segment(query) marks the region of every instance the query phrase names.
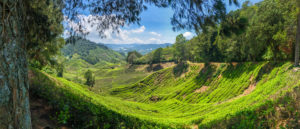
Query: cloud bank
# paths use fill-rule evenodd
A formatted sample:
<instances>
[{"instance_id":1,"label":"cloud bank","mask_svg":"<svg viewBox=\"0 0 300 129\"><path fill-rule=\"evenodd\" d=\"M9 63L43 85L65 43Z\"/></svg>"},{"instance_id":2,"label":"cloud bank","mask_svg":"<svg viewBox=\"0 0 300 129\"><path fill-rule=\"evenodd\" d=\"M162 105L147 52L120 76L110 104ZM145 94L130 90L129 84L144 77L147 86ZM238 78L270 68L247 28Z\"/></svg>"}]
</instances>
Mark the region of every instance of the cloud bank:
<instances>
[{"instance_id":1,"label":"cloud bank","mask_svg":"<svg viewBox=\"0 0 300 129\"><path fill-rule=\"evenodd\" d=\"M84 33L87 33L86 38L94 42L99 43L123 44L139 43L144 44L157 43L155 44L165 43L169 43L171 42L163 39L163 35L157 32L152 31L148 32L145 26L141 26L136 28L126 26L122 28L118 28L117 31L118 32L114 31L114 28L109 28L105 30L102 30L102 32L105 37L106 38L100 38L99 34L99 30L97 30L96 24L101 24L101 21L102 22L100 18L97 18L100 20L95 20L92 22L90 22L90 19L95 19L95 17L99 17L100 16L96 16L88 15L86 16L81 14L79 18L82 24L81 28L84 28ZM74 30L78 30L79 26L75 23L69 20L65 19L66 25ZM69 31L65 30L64 37L68 37Z\"/></svg>"}]
</instances>

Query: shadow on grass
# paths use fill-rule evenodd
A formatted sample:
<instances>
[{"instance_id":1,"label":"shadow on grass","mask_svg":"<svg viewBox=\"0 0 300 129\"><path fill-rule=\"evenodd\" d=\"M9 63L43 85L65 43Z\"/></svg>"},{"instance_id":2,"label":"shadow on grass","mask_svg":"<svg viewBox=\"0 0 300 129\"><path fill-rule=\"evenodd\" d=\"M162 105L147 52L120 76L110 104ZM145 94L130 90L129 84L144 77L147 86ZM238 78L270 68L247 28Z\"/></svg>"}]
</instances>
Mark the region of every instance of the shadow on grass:
<instances>
[{"instance_id":1,"label":"shadow on grass","mask_svg":"<svg viewBox=\"0 0 300 129\"><path fill-rule=\"evenodd\" d=\"M195 81L197 85L205 85L203 84L208 83L213 76L217 69L217 66L213 65L210 63L205 63L204 67L203 67L199 73L196 78L196 81Z\"/></svg>"},{"instance_id":2,"label":"shadow on grass","mask_svg":"<svg viewBox=\"0 0 300 129\"><path fill-rule=\"evenodd\" d=\"M250 73L252 71L256 68L257 68L257 65L259 64L250 63L252 64L243 63L239 63L235 65L233 65L231 64L227 66L225 70L223 71L222 76L222 77L227 78L233 79L235 78L239 78L242 74L246 73Z\"/></svg>"},{"instance_id":3,"label":"shadow on grass","mask_svg":"<svg viewBox=\"0 0 300 129\"><path fill-rule=\"evenodd\" d=\"M227 78L233 79L235 78L239 78L242 74L247 73L251 74L249 73L251 72L259 66L257 65L261 65L261 63L238 63L240 64L232 65L233 64L228 65L224 71L222 73L222 77ZM281 67L284 63L285 62L267 62L267 63L263 65L263 66L259 71L258 76L254 79L257 81L259 81L262 77L265 74L269 74L273 69L277 67Z\"/></svg>"},{"instance_id":4,"label":"shadow on grass","mask_svg":"<svg viewBox=\"0 0 300 129\"><path fill-rule=\"evenodd\" d=\"M162 69L163 69L162 65L158 64L148 64L150 65L146 68L148 72L157 71L161 70Z\"/></svg>"},{"instance_id":5,"label":"shadow on grass","mask_svg":"<svg viewBox=\"0 0 300 129\"><path fill-rule=\"evenodd\" d=\"M174 67L173 71L173 75L174 73L175 77L179 77L183 74L189 71L188 70L189 64L187 62L183 62L178 64Z\"/></svg>"},{"instance_id":6,"label":"shadow on grass","mask_svg":"<svg viewBox=\"0 0 300 129\"><path fill-rule=\"evenodd\" d=\"M263 75L268 74L275 68L277 67L281 67L285 62L269 62L263 66L260 70L256 78L255 79L256 82L260 81L262 79Z\"/></svg>"}]
</instances>

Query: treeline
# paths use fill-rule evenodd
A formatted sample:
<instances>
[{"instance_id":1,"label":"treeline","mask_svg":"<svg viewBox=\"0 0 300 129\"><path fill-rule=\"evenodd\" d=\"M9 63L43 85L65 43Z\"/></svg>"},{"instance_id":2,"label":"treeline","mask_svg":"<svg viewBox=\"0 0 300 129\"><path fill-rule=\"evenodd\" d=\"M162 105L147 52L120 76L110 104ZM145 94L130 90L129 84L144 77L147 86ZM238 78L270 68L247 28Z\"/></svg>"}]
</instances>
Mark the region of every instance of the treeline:
<instances>
[{"instance_id":1,"label":"treeline","mask_svg":"<svg viewBox=\"0 0 300 129\"><path fill-rule=\"evenodd\" d=\"M182 34L177 36L175 44L173 46L153 51L153 52L139 58L135 58L131 63L139 64L163 62L168 61L174 61L179 62L183 61L204 62L230 62L234 61L238 62L251 61L261 61L270 60L275 61L288 60L292 60L294 56L294 51L297 19L296 0L265 0L252 6L249 1L243 2L241 9L229 13L225 16L223 21L216 26L212 27L209 27L201 32L195 37L188 41L185 38Z\"/></svg>"}]
</instances>

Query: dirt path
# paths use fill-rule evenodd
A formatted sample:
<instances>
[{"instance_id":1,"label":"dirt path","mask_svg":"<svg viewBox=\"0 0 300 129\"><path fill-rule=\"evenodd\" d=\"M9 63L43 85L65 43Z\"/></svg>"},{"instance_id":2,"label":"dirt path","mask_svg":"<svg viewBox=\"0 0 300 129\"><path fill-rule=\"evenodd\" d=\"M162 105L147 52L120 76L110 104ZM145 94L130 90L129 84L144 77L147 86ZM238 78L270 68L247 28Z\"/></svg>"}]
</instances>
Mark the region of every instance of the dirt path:
<instances>
[{"instance_id":1,"label":"dirt path","mask_svg":"<svg viewBox=\"0 0 300 129\"><path fill-rule=\"evenodd\" d=\"M202 86L201 88L195 90L194 92L197 93L203 93L210 87L206 86Z\"/></svg>"}]
</instances>

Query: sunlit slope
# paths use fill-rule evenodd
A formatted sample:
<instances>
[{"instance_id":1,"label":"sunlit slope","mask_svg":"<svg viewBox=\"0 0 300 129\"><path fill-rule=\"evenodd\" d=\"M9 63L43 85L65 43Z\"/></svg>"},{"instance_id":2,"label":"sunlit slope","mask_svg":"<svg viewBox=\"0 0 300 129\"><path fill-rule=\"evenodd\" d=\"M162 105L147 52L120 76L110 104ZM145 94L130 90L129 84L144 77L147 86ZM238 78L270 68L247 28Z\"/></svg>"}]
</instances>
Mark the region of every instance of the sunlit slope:
<instances>
[{"instance_id":1,"label":"sunlit slope","mask_svg":"<svg viewBox=\"0 0 300 129\"><path fill-rule=\"evenodd\" d=\"M188 103L213 103L226 101L242 94L246 95L248 94L257 87L264 84L263 82L269 82L275 78L279 71L285 74L283 67L289 67L291 64L278 64L274 65L270 63L246 63L229 65L231 64L220 63L204 64L195 64L191 63L189 64L179 65L175 67L162 70L151 75L132 86L116 88L112 92L112 94L127 99L142 102L152 102L151 98L154 97L161 101L172 99L176 99ZM265 74L268 78L262 78ZM273 74L274 78L271 78Z\"/></svg>"},{"instance_id":2,"label":"sunlit slope","mask_svg":"<svg viewBox=\"0 0 300 129\"><path fill-rule=\"evenodd\" d=\"M93 116L92 126L98 125L102 127L99 123L106 123L113 127L117 128L122 126L143 128L147 125L148 128L165 127L175 128L210 127L231 119L246 111L255 111L263 106L268 107L263 111L266 115L274 110L267 110L274 107L269 105L274 101L265 101L278 98L286 92L300 85L299 76L300 78L300 72L292 69L292 63L286 63L276 64L265 62L261 63L246 63L229 65L217 63L208 65L188 63L190 65L183 65L172 68L163 69L150 75L143 80L131 86L122 87L112 90L112 96L104 96L98 95L90 91L85 87L66 80L62 78L58 78L38 72L31 81L33 89L39 94L50 101L62 103L57 105L67 104L73 108L70 114L77 113L78 110L87 114ZM254 117L250 116L252 120L246 121L246 124L240 118L233 122L238 125L255 125L257 124L250 123L262 117ZM80 119L79 115L85 114L74 114L70 120L71 124L73 119ZM55 98L61 95L65 96L61 98ZM268 127L273 125L267 123ZM53 89L60 89L59 92ZM245 118L249 117L246 114Z\"/></svg>"},{"instance_id":3,"label":"sunlit slope","mask_svg":"<svg viewBox=\"0 0 300 129\"><path fill-rule=\"evenodd\" d=\"M29 71L30 87L30 93L33 96L37 96L44 99L48 101L51 106L57 111L50 116L60 121L60 120L67 121L62 124L67 124L74 128L120 128L124 127L131 128L137 128L141 127L150 128L162 127L166 128L169 126L143 120L133 116L128 115L125 110L119 110L119 108L124 109L133 110L135 109L130 107L138 104L135 103L125 102L119 99L113 97L103 96L97 94L91 91L85 86L72 82L62 78L55 77L45 73L38 70L33 69Z\"/></svg>"},{"instance_id":4,"label":"sunlit slope","mask_svg":"<svg viewBox=\"0 0 300 129\"><path fill-rule=\"evenodd\" d=\"M89 70L91 70L95 76L96 82L96 83L92 90L95 92L100 93L105 92L110 89L114 87L118 87L118 86L134 84L136 82L142 79L151 73L145 70L144 69L140 70L134 67L129 67L128 65L122 64L116 64L108 63L104 65L100 64L92 65L81 59L77 58L74 57L67 62L65 64L64 78L66 78L66 79L77 83L84 84L86 80L84 77L85 72Z\"/></svg>"},{"instance_id":5,"label":"sunlit slope","mask_svg":"<svg viewBox=\"0 0 300 129\"><path fill-rule=\"evenodd\" d=\"M166 121L170 122L191 124L196 123L202 125L212 124L211 122L224 119L226 116L230 115L234 116L235 114L244 110L253 110L264 104L268 100L271 98L278 97L286 91L286 90L300 85L300 71L296 72L292 70L292 63L286 63L276 64L265 62L260 63L246 63L229 65L225 64L212 64L205 66L202 64L189 64L189 66L180 66L186 69L184 70L179 70L183 68L176 67L162 70L149 76L142 81L130 87L124 87L113 89L112 94L125 100L134 101L147 104L153 106L153 111L149 117L158 121Z\"/></svg>"}]
</instances>

